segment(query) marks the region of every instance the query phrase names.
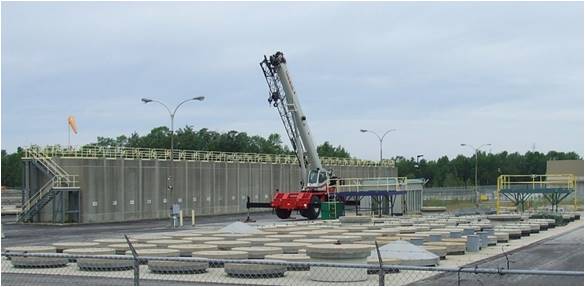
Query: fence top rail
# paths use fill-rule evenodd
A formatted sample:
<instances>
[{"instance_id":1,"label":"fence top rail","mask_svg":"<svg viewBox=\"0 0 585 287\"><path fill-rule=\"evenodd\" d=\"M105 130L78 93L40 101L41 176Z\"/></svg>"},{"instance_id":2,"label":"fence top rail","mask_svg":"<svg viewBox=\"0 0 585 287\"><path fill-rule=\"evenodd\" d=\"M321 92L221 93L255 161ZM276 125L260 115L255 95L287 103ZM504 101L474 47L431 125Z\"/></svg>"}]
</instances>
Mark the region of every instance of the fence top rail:
<instances>
[{"instance_id":1,"label":"fence top rail","mask_svg":"<svg viewBox=\"0 0 585 287\"><path fill-rule=\"evenodd\" d=\"M541 174L537 175L533 174L531 175L500 175L497 180L499 188L515 188L513 187L523 188L530 185L537 187L547 186L564 187L570 189L574 189L576 185L576 177L572 174Z\"/></svg>"},{"instance_id":2,"label":"fence top rail","mask_svg":"<svg viewBox=\"0 0 585 287\"><path fill-rule=\"evenodd\" d=\"M31 158L34 153L41 153L47 157L82 158L87 158L91 159L100 158L111 158L165 160L184 160L191 161L195 160L223 162L247 162L270 163L281 163L296 164L298 161L296 155L282 154L271 154L249 153L212 151L190 150L173 149L172 153L170 149L145 148L115 147L90 145L69 148L57 145L41 147L33 145L25 149L25 158ZM321 157L321 161L326 165L355 166L373 166L394 167L396 163L392 160L375 161L349 158Z\"/></svg>"},{"instance_id":3,"label":"fence top rail","mask_svg":"<svg viewBox=\"0 0 585 287\"><path fill-rule=\"evenodd\" d=\"M346 268L372 268L372 266L380 267L378 264L361 264L339 263L315 262L289 262L270 260L253 260L245 259L241 260L225 259L209 259L193 257L168 257L138 256L135 258L131 255L89 255L56 253L30 253L3 251L1 256L20 257L69 258L73 259L77 258L96 259L125 260L148 260L167 261L196 262L229 263L252 264L280 265L304 267L309 266L333 267ZM383 268L419 271L456 272L467 273L481 273L504 274L548 275L569 276L584 276L584 272L580 271L548 270L531 270L473 267L429 267L401 265L388 265L384 264Z\"/></svg>"}]
</instances>

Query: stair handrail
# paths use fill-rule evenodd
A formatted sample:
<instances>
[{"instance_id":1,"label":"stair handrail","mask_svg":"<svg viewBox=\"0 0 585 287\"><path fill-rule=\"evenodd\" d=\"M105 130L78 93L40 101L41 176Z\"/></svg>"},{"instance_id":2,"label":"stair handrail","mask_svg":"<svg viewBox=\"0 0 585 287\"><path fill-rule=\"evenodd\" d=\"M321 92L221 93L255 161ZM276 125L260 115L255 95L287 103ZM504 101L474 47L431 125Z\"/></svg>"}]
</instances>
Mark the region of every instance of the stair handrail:
<instances>
[{"instance_id":1,"label":"stair handrail","mask_svg":"<svg viewBox=\"0 0 585 287\"><path fill-rule=\"evenodd\" d=\"M34 202L35 203L39 201L42 196L51 190L55 182L56 177L53 177L42 186L39 190L40 191L36 193L27 200L23 205L21 214L25 213L27 211L32 207Z\"/></svg>"},{"instance_id":2,"label":"stair handrail","mask_svg":"<svg viewBox=\"0 0 585 287\"><path fill-rule=\"evenodd\" d=\"M32 151L33 158L34 158L40 161L44 164L45 164L48 169L52 168L51 172L55 175L67 175L68 173L48 156L41 151Z\"/></svg>"}]
</instances>

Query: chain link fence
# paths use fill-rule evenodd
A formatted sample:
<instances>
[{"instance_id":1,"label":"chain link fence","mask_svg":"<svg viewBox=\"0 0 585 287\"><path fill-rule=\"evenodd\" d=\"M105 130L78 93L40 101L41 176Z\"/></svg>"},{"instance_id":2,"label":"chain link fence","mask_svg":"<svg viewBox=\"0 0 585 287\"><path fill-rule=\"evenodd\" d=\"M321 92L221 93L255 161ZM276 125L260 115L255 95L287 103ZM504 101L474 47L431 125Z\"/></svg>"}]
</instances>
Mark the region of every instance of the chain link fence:
<instances>
[{"instance_id":1,"label":"chain link fence","mask_svg":"<svg viewBox=\"0 0 585 287\"><path fill-rule=\"evenodd\" d=\"M452 268L370 264L311 262L295 262L276 260L245 260L213 259L186 257L165 257L122 255L76 255L53 253L26 253L2 252L1 285L167 285L380 285L571 285L583 286L583 272L563 271L518 270L472 267Z\"/></svg>"}]
</instances>

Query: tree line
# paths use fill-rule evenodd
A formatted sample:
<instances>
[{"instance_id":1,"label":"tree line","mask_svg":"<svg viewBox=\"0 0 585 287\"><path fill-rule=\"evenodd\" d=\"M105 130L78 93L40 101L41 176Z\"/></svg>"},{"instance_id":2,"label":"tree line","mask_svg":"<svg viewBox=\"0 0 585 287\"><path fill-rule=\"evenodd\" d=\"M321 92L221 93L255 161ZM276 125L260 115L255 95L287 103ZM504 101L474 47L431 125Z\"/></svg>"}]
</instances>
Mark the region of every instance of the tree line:
<instances>
[{"instance_id":1,"label":"tree line","mask_svg":"<svg viewBox=\"0 0 585 287\"><path fill-rule=\"evenodd\" d=\"M495 185L499 175L506 174L546 174L546 165L548 160L569 160L582 159L576 152L565 152L549 151L547 154L536 151L529 151L523 154L517 152L511 153L505 152L495 153L478 152L478 185ZM403 157L399 157L395 158L399 176L404 176L410 178L423 178L428 179L427 187L466 186L473 186L475 178L475 155L468 157L459 154L456 158L449 159L446 155L436 160L421 160L417 163L414 158L407 159Z\"/></svg>"},{"instance_id":2,"label":"tree line","mask_svg":"<svg viewBox=\"0 0 585 287\"><path fill-rule=\"evenodd\" d=\"M234 152L277 154L294 154L292 150L282 142L281 137L277 134L271 134L267 137L258 136L236 131L218 132L205 129L195 130L189 126L176 130L174 138L174 145L176 149ZM398 171L398 175L413 178L424 178L429 180L426 187L466 186L474 184L475 162L475 156L467 157L459 154L456 158L449 159L446 155L435 160L428 160L422 159L418 164L414 158L409 159L399 156L394 158ZM478 185L495 185L497 177L501 174L546 174L546 162L550 160L581 159L576 152L560 152L552 151L545 153L529 151L524 154L503 152L495 154L483 152L478 153ZM97 137L97 141L89 145L120 147L160 148L164 149L169 148L171 143L170 130L166 127L158 127L153 129L147 134L142 136L136 133L114 137ZM3 186L16 187L21 186L22 163L23 150L19 147L16 153L9 154L3 149L1 158L2 170L1 180ZM335 146L326 141L317 147L318 155L324 157L330 157L351 158L350 153L344 148L340 146Z\"/></svg>"}]
</instances>

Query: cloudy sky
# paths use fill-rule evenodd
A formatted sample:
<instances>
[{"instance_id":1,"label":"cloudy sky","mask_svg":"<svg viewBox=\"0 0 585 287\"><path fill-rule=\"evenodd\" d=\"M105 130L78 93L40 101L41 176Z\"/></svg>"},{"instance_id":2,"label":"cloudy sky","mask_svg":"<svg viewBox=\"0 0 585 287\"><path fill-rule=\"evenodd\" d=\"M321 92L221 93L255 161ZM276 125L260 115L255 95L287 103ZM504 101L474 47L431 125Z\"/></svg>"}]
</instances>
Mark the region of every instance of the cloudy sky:
<instances>
[{"instance_id":1,"label":"cloudy sky","mask_svg":"<svg viewBox=\"0 0 585 287\"><path fill-rule=\"evenodd\" d=\"M152 97L173 105L188 97L205 96L206 101L186 104L177 114L175 125L224 131L235 130L264 135L277 132L284 136L284 130L276 112L266 101L268 91L258 64L264 55L280 50L285 53L293 80L316 141L327 141L346 147L354 157L369 159L378 158L378 143L374 135L359 133L361 128L379 131L396 128L384 141L384 157L425 155L426 159L472 153L458 145L492 143L491 152L539 150L576 151L583 156L583 34L583 2L558 3L249 3L74 3L2 2L1 25L2 55L1 146L9 151L31 144L67 144L66 117L71 114L77 117L80 133L71 139L74 145L90 143L98 136L114 136L136 132L144 134L154 127L168 124L168 117L161 106L141 104L140 97Z\"/></svg>"}]
</instances>

